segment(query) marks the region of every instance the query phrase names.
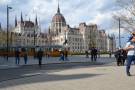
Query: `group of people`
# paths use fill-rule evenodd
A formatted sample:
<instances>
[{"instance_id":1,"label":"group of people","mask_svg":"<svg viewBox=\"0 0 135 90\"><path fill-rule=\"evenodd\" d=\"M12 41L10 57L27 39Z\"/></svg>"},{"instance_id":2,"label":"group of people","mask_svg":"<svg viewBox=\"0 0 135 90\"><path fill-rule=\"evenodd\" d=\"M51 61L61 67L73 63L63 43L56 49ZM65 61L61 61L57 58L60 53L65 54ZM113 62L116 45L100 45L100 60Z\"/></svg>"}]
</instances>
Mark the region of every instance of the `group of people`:
<instances>
[{"instance_id":1,"label":"group of people","mask_svg":"<svg viewBox=\"0 0 135 90\"><path fill-rule=\"evenodd\" d=\"M15 54L15 62L18 66L20 62L20 56L23 56L24 60L24 64L27 64L28 58L28 54L26 49L24 48L22 48L21 52L18 47L17 49L16 47ZM42 62L43 52L41 48L40 48L37 53L36 58L38 59L38 63L41 68Z\"/></svg>"},{"instance_id":2,"label":"group of people","mask_svg":"<svg viewBox=\"0 0 135 90\"><path fill-rule=\"evenodd\" d=\"M115 57L117 62L117 66L122 66L120 65L124 66L126 58L127 58L127 51L123 49L120 49L116 50L116 52L114 54Z\"/></svg>"},{"instance_id":3,"label":"group of people","mask_svg":"<svg viewBox=\"0 0 135 90\"><path fill-rule=\"evenodd\" d=\"M92 47L90 51L92 51L90 53L91 55L91 60L92 62L97 60L97 58L98 50L94 47ZM87 51L85 51L86 57L87 58L89 58L89 52Z\"/></svg>"},{"instance_id":4,"label":"group of people","mask_svg":"<svg viewBox=\"0 0 135 90\"><path fill-rule=\"evenodd\" d=\"M126 72L127 76L131 76L130 71L130 69L132 62L135 64L135 32L133 33L132 34L129 39L127 43L126 42L126 46L122 49L118 49L114 54L117 61L117 64L118 66L123 65L125 64L125 60L126 60Z\"/></svg>"},{"instance_id":5,"label":"group of people","mask_svg":"<svg viewBox=\"0 0 135 90\"><path fill-rule=\"evenodd\" d=\"M24 63L27 64L27 59L28 61L27 57L28 59L27 54L27 52L25 48L23 48L20 52L19 48L16 48L15 53L15 59L16 59L15 63L18 64L20 63L20 55L23 55L24 59ZM22 50L22 54L21 52Z\"/></svg>"},{"instance_id":6,"label":"group of people","mask_svg":"<svg viewBox=\"0 0 135 90\"><path fill-rule=\"evenodd\" d=\"M15 62L18 66L20 62L20 56L23 56L24 58L24 64L27 64L28 58L28 54L26 49L24 48L20 50L19 48L16 48L15 53ZM41 68L42 62L42 58L44 53L43 52L41 48L37 51L37 52L35 56L38 60L38 64ZM65 61L69 61L68 56L68 50L64 49L66 50L60 51L60 56L59 60L62 61L60 60ZM49 58L50 56L51 55L47 53L47 54L44 55Z\"/></svg>"},{"instance_id":7,"label":"group of people","mask_svg":"<svg viewBox=\"0 0 135 90\"><path fill-rule=\"evenodd\" d=\"M69 61L68 56L68 50L64 49L66 50L60 51L60 56L59 60L62 61Z\"/></svg>"}]
</instances>

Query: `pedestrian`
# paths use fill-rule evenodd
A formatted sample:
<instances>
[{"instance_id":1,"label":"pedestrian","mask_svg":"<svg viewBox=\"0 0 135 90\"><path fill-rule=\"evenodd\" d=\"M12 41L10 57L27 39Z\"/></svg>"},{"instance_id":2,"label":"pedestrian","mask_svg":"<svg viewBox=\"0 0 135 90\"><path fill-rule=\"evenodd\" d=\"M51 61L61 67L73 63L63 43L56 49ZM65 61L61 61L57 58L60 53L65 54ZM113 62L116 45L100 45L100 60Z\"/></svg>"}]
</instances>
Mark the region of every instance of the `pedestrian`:
<instances>
[{"instance_id":1,"label":"pedestrian","mask_svg":"<svg viewBox=\"0 0 135 90\"><path fill-rule=\"evenodd\" d=\"M112 54L110 50L109 52L109 57L110 59Z\"/></svg>"},{"instance_id":2,"label":"pedestrian","mask_svg":"<svg viewBox=\"0 0 135 90\"><path fill-rule=\"evenodd\" d=\"M100 58L100 50L99 49L97 50L98 58Z\"/></svg>"},{"instance_id":3,"label":"pedestrian","mask_svg":"<svg viewBox=\"0 0 135 90\"><path fill-rule=\"evenodd\" d=\"M92 47L91 52L91 59L92 61L96 61L97 59L97 49L94 47Z\"/></svg>"},{"instance_id":4,"label":"pedestrian","mask_svg":"<svg viewBox=\"0 0 135 90\"><path fill-rule=\"evenodd\" d=\"M41 67L42 63L43 51L42 52L41 47L37 53L37 57L39 62L38 63L39 67Z\"/></svg>"},{"instance_id":5,"label":"pedestrian","mask_svg":"<svg viewBox=\"0 0 135 90\"><path fill-rule=\"evenodd\" d=\"M20 52L18 48L16 48L15 53L15 61L16 59L15 64L17 64L18 65L20 61Z\"/></svg>"},{"instance_id":6,"label":"pedestrian","mask_svg":"<svg viewBox=\"0 0 135 90\"><path fill-rule=\"evenodd\" d=\"M65 49L64 56L65 56L65 60L68 61L69 61L68 56L68 51L69 50Z\"/></svg>"},{"instance_id":7,"label":"pedestrian","mask_svg":"<svg viewBox=\"0 0 135 90\"><path fill-rule=\"evenodd\" d=\"M51 54L49 50L47 53L47 58L50 58L51 56Z\"/></svg>"},{"instance_id":8,"label":"pedestrian","mask_svg":"<svg viewBox=\"0 0 135 90\"><path fill-rule=\"evenodd\" d=\"M117 59L117 66L123 65L124 67L125 60L127 56L126 51L123 49L119 49L116 54L118 55L116 55Z\"/></svg>"},{"instance_id":9,"label":"pedestrian","mask_svg":"<svg viewBox=\"0 0 135 90\"><path fill-rule=\"evenodd\" d=\"M93 63L94 59L94 47L92 47L91 50L91 60Z\"/></svg>"},{"instance_id":10,"label":"pedestrian","mask_svg":"<svg viewBox=\"0 0 135 90\"><path fill-rule=\"evenodd\" d=\"M89 54L87 50L85 51L86 57L87 58L89 58Z\"/></svg>"},{"instance_id":11,"label":"pedestrian","mask_svg":"<svg viewBox=\"0 0 135 90\"><path fill-rule=\"evenodd\" d=\"M122 62L123 67L124 66L126 58L127 58L127 54L126 50L122 49L121 50Z\"/></svg>"},{"instance_id":12,"label":"pedestrian","mask_svg":"<svg viewBox=\"0 0 135 90\"><path fill-rule=\"evenodd\" d=\"M97 61L97 50L98 49L94 48L94 61Z\"/></svg>"},{"instance_id":13,"label":"pedestrian","mask_svg":"<svg viewBox=\"0 0 135 90\"><path fill-rule=\"evenodd\" d=\"M62 61L60 60L64 61L64 52L62 51L60 51L60 56L59 60Z\"/></svg>"},{"instance_id":14,"label":"pedestrian","mask_svg":"<svg viewBox=\"0 0 135 90\"><path fill-rule=\"evenodd\" d=\"M125 48L123 49L126 50L128 52L127 55L127 59L126 72L127 76L131 76L130 72L130 68L133 60L134 62L135 58L135 35L132 35L129 39L129 40L126 44Z\"/></svg>"},{"instance_id":15,"label":"pedestrian","mask_svg":"<svg viewBox=\"0 0 135 90\"><path fill-rule=\"evenodd\" d=\"M27 51L24 47L23 54L24 60L24 64L27 64L28 58Z\"/></svg>"},{"instance_id":16,"label":"pedestrian","mask_svg":"<svg viewBox=\"0 0 135 90\"><path fill-rule=\"evenodd\" d=\"M120 50L118 48L114 53L115 59L116 57L117 66L120 66L121 62L120 54Z\"/></svg>"}]
</instances>

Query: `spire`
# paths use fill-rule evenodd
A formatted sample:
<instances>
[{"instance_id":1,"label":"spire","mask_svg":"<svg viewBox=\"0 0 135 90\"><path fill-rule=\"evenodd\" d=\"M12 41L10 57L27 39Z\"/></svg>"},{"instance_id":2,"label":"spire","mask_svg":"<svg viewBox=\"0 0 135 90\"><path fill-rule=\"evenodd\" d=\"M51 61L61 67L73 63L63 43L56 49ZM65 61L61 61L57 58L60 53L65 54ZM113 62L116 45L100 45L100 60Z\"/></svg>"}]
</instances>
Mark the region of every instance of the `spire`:
<instances>
[{"instance_id":1,"label":"spire","mask_svg":"<svg viewBox=\"0 0 135 90\"><path fill-rule=\"evenodd\" d=\"M58 6L57 13L60 13L59 2L59 0L58 1Z\"/></svg>"},{"instance_id":2,"label":"spire","mask_svg":"<svg viewBox=\"0 0 135 90\"><path fill-rule=\"evenodd\" d=\"M0 31L2 29L1 24L0 22Z\"/></svg>"},{"instance_id":3,"label":"spire","mask_svg":"<svg viewBox=\"0 0 135 90\"><path fill-rule=\"evenodd\" d=\"M37 14L35 20L35 25L38 25Z\"/></svg>"},{"instance_id":4,"label":"spire","mask_svg":"<svg viewBox=\"0 0 135 90\"><path fill-rule=\"evenodd\" d=\"M29 16L29 20L30 22L30 18Z\"/></svg>"},{"instance_id":5,"label":"spire","mask_svg":"<svg viewBox=\"0 0 135 90\"><path fill-rule=\"evenodd\" d=\"M50 26L48 32L50 35L51 31Z\"/></svg>"},{"instance_id":6,"label":"spire","mask_svg":"<svg viewBox=\"0 0 135 90\"><path fill-rule=\"evenodd\" d=\"M21 11L21 24L23 22L23 18L22 13Z\"/></svg>"},{"instance_id":7,"label":"spire","mask_svg":"<svg viewBox=\"0 0 135 90\"><path fill-rule=\"evenodd\" d=\"M17 17L15 15L15 28L17 25Z\"/></svg>"}]
</instances>

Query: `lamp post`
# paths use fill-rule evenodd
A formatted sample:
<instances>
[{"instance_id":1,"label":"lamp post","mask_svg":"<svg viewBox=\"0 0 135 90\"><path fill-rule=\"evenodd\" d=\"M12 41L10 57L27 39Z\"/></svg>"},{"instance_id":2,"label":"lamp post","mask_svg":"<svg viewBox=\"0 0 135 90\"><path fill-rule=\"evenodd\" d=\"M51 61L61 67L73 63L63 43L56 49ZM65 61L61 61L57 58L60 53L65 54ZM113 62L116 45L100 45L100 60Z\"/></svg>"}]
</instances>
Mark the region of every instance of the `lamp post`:
<instances>
[{"instance_id":1,"label":"lamp post","mask_svg":"<svg viewBox=\"0 0 135 90\"><path fill-rule=\"evenodd\" d=\"M35 35L36 37L35 32L35 28L34 31L34 48L36 44L35 41Z\"/></svg>"},{"instance_id":2,"label":"lamp post","mask_svg":"<svg viewBox=\"0 0 135 90\"><path fill-rule=\"evenodd\" d=\"M65 40L63 44L63 46L64 44L66 49L67 39L67 31L65 29L65 38L64 36Z\"/></svg>"},{"instance_id":3,"label":"lamp post","mask_svg":"<svg viewBox=\"0 0 135 90\"><path fill-rule=\"evenodd\" d=\"M120 23L120 17L119 19L119 48L121 48L121 34L120 30L121 26L120 28L121 21Z\"/></svg>"},{"instance_id":4,"label":"lamp post","mask_svg":"<svg viewBox=\"0 0 135 90\"><path fill-rule=\"evenodd\" d=\"M8 60L8 47L9 49L8 40L9 42L8 38L9 34L9 29L8 31L9 27L9 9L12 9L12 7L9 7L7 4L7 62Z\"/></svg>"},{"instance_id":5,"label":"lamp post","mask_svg":"<svg viewBox=\"0 0 135 90\"><path fill-rule=\"evenodd\" d=\"M112 54L114 50L113 51L114 47L114 37L111 37L112 39L111 38L112 42Z\"/></svg>"},{"instance_id":6,"label":"lamp post","mask_svg":"<svg viewBox=\"0 0 135 90\"><path fill-rule=\"evenodd\" d=\"M35 27L34 29L34 60L36 57L36 53L35 55L36 51L35 49L36 47L35 36L36 36L35 33Z\"/></svg>"}]
</instances>

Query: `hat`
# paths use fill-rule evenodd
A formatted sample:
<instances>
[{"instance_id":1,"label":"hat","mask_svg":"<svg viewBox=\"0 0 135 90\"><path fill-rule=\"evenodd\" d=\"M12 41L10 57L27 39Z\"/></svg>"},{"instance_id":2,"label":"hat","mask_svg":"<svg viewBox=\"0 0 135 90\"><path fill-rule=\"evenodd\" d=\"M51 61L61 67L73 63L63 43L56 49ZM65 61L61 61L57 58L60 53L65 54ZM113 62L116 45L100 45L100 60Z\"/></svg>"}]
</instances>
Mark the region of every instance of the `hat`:
<instances>
[{"instance_id":1,"label":"hat","mask_svg":"<svg viewBox=\"0 0 135 90\"><path fill-rule=\"evenodd\" d=\"M135 32L132 32L132 35L135 36Z\"/></svg>"}]
</instances>

